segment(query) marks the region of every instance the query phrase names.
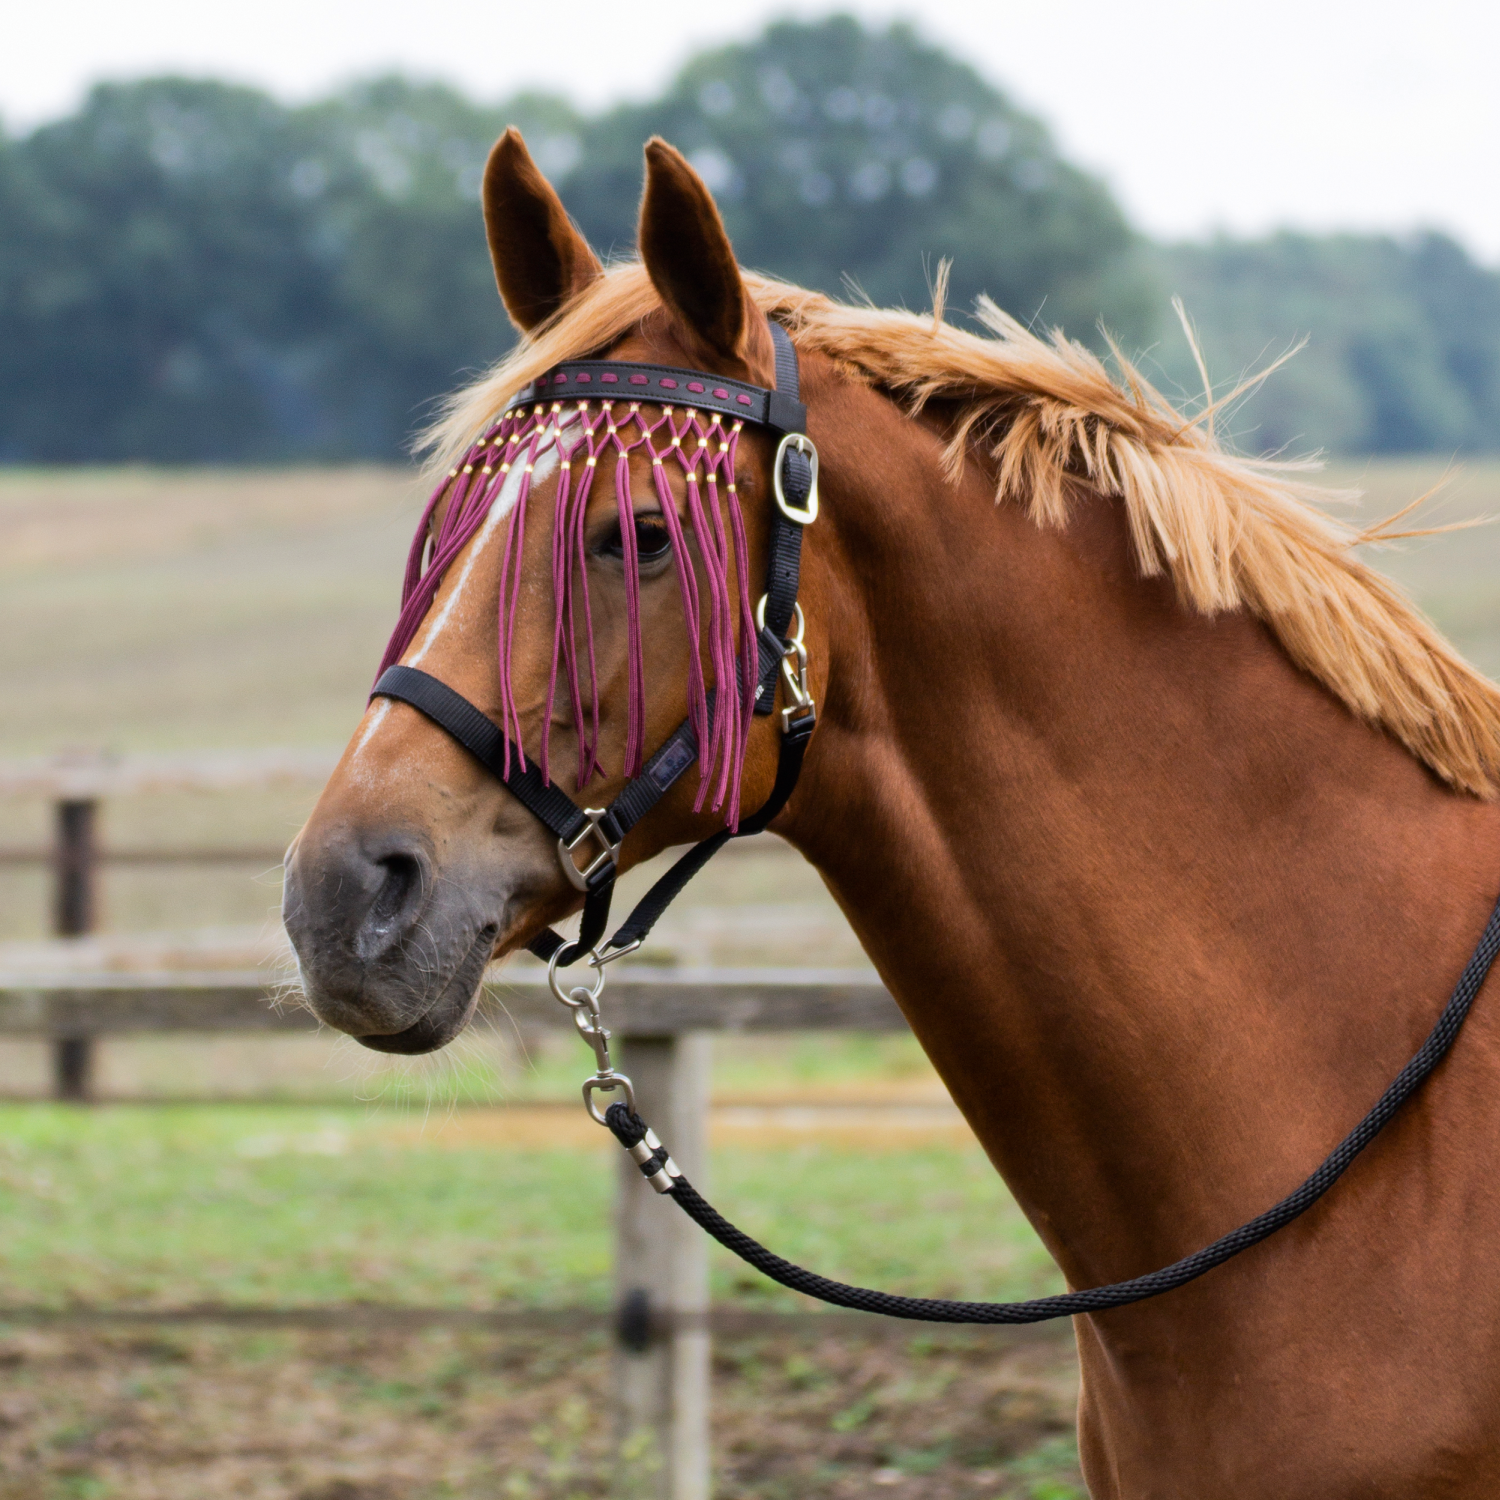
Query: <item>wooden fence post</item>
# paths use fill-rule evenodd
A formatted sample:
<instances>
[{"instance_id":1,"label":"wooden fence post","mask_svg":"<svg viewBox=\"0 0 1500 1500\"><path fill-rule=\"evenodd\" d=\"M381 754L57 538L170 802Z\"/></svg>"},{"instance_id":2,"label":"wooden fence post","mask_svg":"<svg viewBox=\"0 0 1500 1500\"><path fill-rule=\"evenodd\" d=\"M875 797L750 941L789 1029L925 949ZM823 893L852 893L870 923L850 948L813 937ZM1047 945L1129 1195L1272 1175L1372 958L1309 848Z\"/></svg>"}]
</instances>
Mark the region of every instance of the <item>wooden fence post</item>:
<instances>
[{"instance_id":1,"label":"wooden fence post","mask_svg":"<svg viewBox=\"0 0 1500 1500\"><path fill-rule=\"evenodd\" d=\"M622 1153L618 1171L615 1276L616 1295L617 1493L623 1500L708 1500L710 1489L709 1410L710 1357L707 1236L650 1187L632 1160ZM627 1036L619 1052L621 1070L632 1078L639 1112L659 1133L690 1180L701 1184L705 1177L711 1037L700 1031L660 1037Z\"/></svg>"},{"instance_id":2,"label":"wooden fence post","mask_svg":"<svg viewBox=\"0 0 1500 1500\"><path fill-rule=\"evenodd\" d=\"M55 802L53 930L59 937L80 936L95 929L98 911L97 873L98 865L96 798L65 798ZM93 1039L86 1035L55 1037L53 1044L53 1092L56 1099L83 1102L90 1096L93 1066Z\"/></svg>"}]
</instances>

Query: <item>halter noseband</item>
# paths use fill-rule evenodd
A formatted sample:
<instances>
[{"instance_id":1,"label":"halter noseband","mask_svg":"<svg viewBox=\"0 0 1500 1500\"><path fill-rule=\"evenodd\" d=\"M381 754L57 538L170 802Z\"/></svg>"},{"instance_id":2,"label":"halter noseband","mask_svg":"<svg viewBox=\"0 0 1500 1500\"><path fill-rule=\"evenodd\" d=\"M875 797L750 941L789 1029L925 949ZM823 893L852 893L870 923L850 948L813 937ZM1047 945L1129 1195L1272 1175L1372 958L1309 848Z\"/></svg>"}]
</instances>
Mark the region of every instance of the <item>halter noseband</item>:
<instances>
[{"instance_id":1,"label":"halter noseband","mask_svg":"<svg viewBox=\"0 0 1500 1500\"><path fill-rule=\"evenodd\" d=\"M783 808L797 782L806 747L816 724L816 707L807 689L801 610L797 603L802 530L818 516L817 451L806 435L795 348L783 327L771 320L776 385L768 390L702 371L616 361L573 361L560 364L511 398L505 412L564 395L579 398L617 398L707 412L765 428L780 436L773 467L773 506L766 588L756 612L757 667L753 714L764 717L773 711L778 673L787 687L777 773L770 796L756 813L691 848L648 892L602 950L622 840L700 756L699 738L690 719L683 722L605 809L581 807L548 779L486 714L438 678L411 666L391 665L380 676L370 694L402 701L417 709L466 749L556 836L559 863L569 882L586 895L579 935L571 944L549 928L527 946L556 970L589 955L597 968L637 948L680 890L729 839L761 832ZM581 849L587 860L581 869L575 857ZM708 695L724 690L733 685L720 683Z\"/></svg>"}]
</instances>

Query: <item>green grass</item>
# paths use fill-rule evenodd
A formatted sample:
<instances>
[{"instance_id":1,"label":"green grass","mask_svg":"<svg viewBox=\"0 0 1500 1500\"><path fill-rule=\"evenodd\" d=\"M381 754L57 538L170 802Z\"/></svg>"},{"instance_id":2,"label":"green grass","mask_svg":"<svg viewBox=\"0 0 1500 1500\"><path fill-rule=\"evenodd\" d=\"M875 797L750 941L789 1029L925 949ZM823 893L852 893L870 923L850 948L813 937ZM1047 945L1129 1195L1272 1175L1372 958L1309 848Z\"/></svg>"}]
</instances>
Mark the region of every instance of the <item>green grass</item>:
<instances>
[{"instance_id":1,"label":"green grass","mask_svg":"<svg viewBox=\"0 0 1500 1500\"><path fill-rule=\"evenodd\" d=\"M579 1149L448 1143L442 1120L393 1110L247 1106L67 1108L0 1106L0 1218L7 1236L0 1301L16 1304L164 1307L203 1303L302 1305L360 1300L458 1306L607 1304L612 1195L618 1153L610 1141ZM1054 1289L1057 1273L978 1148L927 1144L871 1155L827 1144L778 1149L723 1148L714 1152L711 1188L722 1209L781 1252L836 1277L932 1295L1020 1297ZM715 1262L715 1294L790 1305L786 1295L724 1255Z\"/></svg>"},{"instance_id":2,"label":"green grass","mask_svg":"<svg viewBox=\"0 0 1500 1500\"><path fill-rule=\"evenodd\" d=\"M476 1151L412 1150L389 1144L358 1111L124 1107L78 1112L43 1105L0 1109L0 1209L7 1227L4 1273L7 1300L52 1305L168 1306L207 1302L296 1305L364 1299L480 1305L496 1299L546 1303L600 1295L607 1269L608 1181L601 1152L520 1152L499 1157Z\"/></svg>"},{"instance_id":3,"label":"green grass","mask_svg":"<svg viewBox=\"0 0 1500 1500\"><path fill-rule=\"evenodd\" d=\"M761 1035L728 1034L714 1039L713 1094L719 1100L749 1099L759 1101L782 1097L833 1100L848 1096L878 1101L895 1090L899 1100L909 1089L923 1097L944 1098L921 1046L911 1034L855 1034L832 1031ZM560 1032L532 1038L524 1061L513 1053L462 1046L433 1057L426 1071L408 1066L408 1071L379 1075L379 1100L419 1108L430 1104L551 1101L575 1102L588 1057L573 1034Z\"/></svg>"}]
</instances>

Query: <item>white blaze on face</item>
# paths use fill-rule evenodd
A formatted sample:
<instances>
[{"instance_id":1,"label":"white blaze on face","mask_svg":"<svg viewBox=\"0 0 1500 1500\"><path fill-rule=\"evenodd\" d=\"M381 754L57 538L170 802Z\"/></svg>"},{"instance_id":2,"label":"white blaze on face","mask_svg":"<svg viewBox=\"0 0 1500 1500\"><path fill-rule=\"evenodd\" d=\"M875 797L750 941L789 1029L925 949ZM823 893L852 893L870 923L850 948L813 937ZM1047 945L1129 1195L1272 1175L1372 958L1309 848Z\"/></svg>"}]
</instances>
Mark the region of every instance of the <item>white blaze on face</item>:
<instances>
[{"instance_id":1,"label":"white blaze on face","mask_svg":"<svg viewBox=\"0 0 1500 1500\"><path fill-rule=\"evenodd\" d=\"M435 613L430 612L418 635L415 648L403 658L404 664L417 667L441 636L450 621L467 586L476 563L501 529L502 524L517 504L526 472L525 465L517 465L507 476L480 529L467 545L456 581ZM559 461L557 442L558 429L554 427L545 432L535 459L530 462L532 492L557 469ZM385 721L393 700L382 698L368 709L365 726L351 758L356 760ZM563 417L564 428L577 419L575 414Z\"/></svg>"}]
</instances>

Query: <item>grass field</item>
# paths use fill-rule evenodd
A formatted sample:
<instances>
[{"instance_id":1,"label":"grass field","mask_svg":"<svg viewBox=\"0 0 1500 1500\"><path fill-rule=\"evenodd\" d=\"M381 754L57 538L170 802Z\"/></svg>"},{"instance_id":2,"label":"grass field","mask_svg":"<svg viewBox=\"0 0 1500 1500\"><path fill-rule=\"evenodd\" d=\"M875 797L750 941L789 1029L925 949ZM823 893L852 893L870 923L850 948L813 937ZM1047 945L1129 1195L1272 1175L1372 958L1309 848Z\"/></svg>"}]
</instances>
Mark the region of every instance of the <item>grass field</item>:
<instances>
[{"instance_id":1,"label":"grass field","mask_svg":"<svg viewBox=\"0 0 1500 1500\"><path fill-rule=\"evenodd\" d=\"M0 1222L5 1223L4 1302L41 1306L177 1307L201 1304L302 1306L355 1300L469 1308L509 1305L608 1306L610 1197L619 1148L580 1114L462 1111L240 1105L63 1107L0 1105ZM839 1277L935 1295L1024 1297L1056 1289L1056 1272L978 1148L946 1129L910 1140L788 1141L755 1151L744 1140L716 1143L711 1166L715 1193L751 1232ZM716 1250L715 1293L786 1309L804 1304Z\"/></svg>"},{"instance_id":2,"label":"grass field","mask_svg":"<svg viewBox=\"0 0 1500 1500\"><path fill-rule=\"evenodd\" d=\"M547 1333L360 1325L358 1312L323 1330L138 1322L125 1329L39 1322L33 1310L399 1306L454 1309L607 1307L612 1148L594 1127L548 1120L541 1140L525 1113L246 1106L73 1108L0 1106L0 1219L6 1226L0 1336L0 1497L127 1496L139 1500L251 1494L298 1500L420 1500L424 1497L579 1497L599 1494L608 1454L608 1350L601 1333L563 1326ZM1060 1499L1081 1494L1070 1432L1074 1383L1066 1329L1018 1345L993 1335L830 1323L815 1316L777 1332L720 1338L715 1355L718 1495L769 1500L866 1495L871 1484L903 1496ZM836 1275L898 1289L964 1296L1030 1296L1058 1289L1057 1274L979 1151L950 1136L912 1143L742 1145L715 1143L714 1194L753 1232ZM803 1304L716 1251L712 1287L718 1304L797 1311Z\"/></svg>"}]
</instances>

